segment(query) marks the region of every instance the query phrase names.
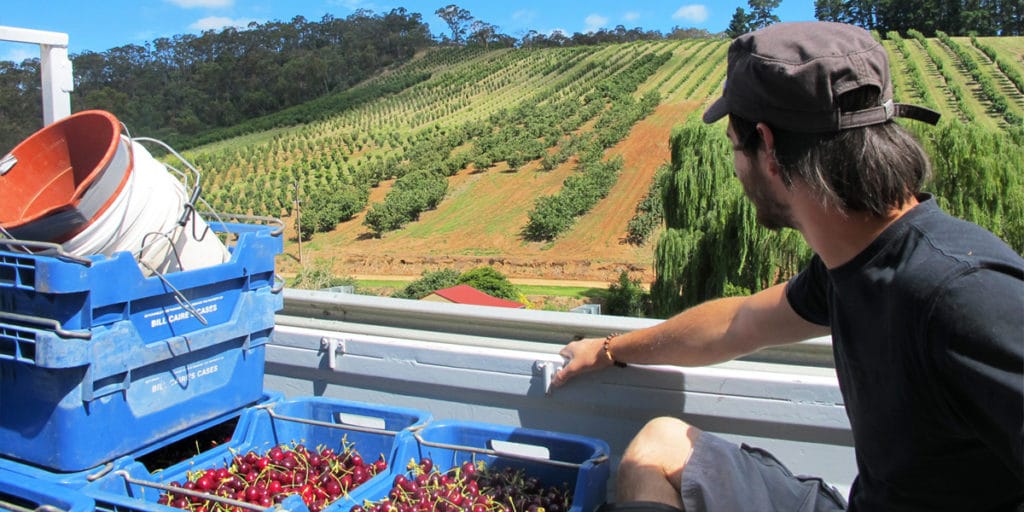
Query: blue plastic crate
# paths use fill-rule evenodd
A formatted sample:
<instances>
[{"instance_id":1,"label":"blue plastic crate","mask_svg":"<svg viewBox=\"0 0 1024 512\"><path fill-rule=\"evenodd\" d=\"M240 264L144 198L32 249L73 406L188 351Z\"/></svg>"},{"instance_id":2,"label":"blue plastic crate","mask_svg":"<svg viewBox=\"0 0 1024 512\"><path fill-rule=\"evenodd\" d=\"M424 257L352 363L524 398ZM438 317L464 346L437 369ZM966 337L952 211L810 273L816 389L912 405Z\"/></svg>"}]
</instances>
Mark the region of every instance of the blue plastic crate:
<instances>
[{"instance_id":1,"label":"blue plastic crate","mask_svg":"<svg viewBox=\"0 0 1024 512\"><path fill-rule=\"evenodd\" d=\"M30 464L7 458L0 458L0 470L17 473L29 478L55 484L72 489L79 489L98 479L115 471L123 469L136 462L136 459L147 460L174 446L174 443L188 441L189 449L195 449L196 445L192 441L198 438L212 439L214 430L218 433L229 432L228 438L243 437L247 429L247 418L242 418L245 408L229 414L203 422L172 435L141 450L85 470L70 472L58 472ZM256 405L275 403L284 399L284 394L273 391L265 391ZM181 462L180 458L174 462Z\"/></svg>"},{"instance_id":2,"label":"blue plastic crate","mask_svg":"<svg viewBox=\"0 0 1024 512\"><path fill-rule=\"evenodd\" d=\"M25 461L55 471L81 471L144 448L202 422L241 409L260 400L263 390L265 346L273 330L273 318L279 296L266 289L245 293L231 321L184 335L142 345L130 335L131 329L126 327L117 336L118 327L83 343L90 364L66 368L47 368L15 360L0 360L0 455ZM36 332L40 338L49 334Z\"/></svg>"},{"instance_id":3,"label":"blue plastic crate","mask_svg":"<svg viewBox=\"0 0 1024 512\"><path fill-rule=\"evenodd\" d=\"M166 484L153 481L152 477L143 464L137 462L118 470L82 492L95 501L96 510L103 512L181 512L182 509L160 504L158 500L161 495L172 489ZM245 510L275 512L308 512L308 508L298 495L292 495L279 504L263 509L248 503L246 508L225 506L220 510Z\"/></svg>"},{"instance_id":4,"label":"blue plastic crate","mask_svg":"<svg viewBox=\"0 0 1024 512\"><path fill-rule=\"evenodd\" d=\"M375 460L382 455L388 463L388 471L377 475L350 492L350 496L358 499L360 490L376 482L391 482L398 447L410 433L410 429L421 427L431 419L428 412L412 409L317 397L304 397L247 409L242 416L246 429L245 435L234 437L230 443L203 453L161 471L151 472L143 464L135 463L101 478L83 488L83 492L97 500L101 510L175 510L156 503L170 483L186 481L190 472L230 466L236 454L243 454L252 451L262 454L277 446L301 443L310 448L325 447L341 452L343 439L368 460ZM304 511L308 509L299 496L293 495L280 505L285 510ZM353 501L339 500L324 510L348 511Z\"/></svg>"},{"instance_id":5,"label":"blue plastic crate","mask_svg":"<svg viewBox=\"0 0 1024 512\"><path fill-rule=\"evenodd\" d=\"M101 335L105 329L124 329L123 321L128 321L132 336L143 344L185 334L229 321L238 309L241 297L246 293L274 287L275 256L283 251L280 227L274 226L210 222L211 231L238 238L229 248L232 257L225 263L198 269L145 277L129 252L119 252L108 258L98 255L80 260L49 253L31 254L9 250L18 245L9 241L0 246L0 321L50 329L61 341L83 339ZM44 367L67 367L77 364L76 353L66 354L56 346L33 346L13 336L3 336L0 332L0 358L27 360Z\"/></svg>"},{"instance_id":6,"label":"blue plastic crate","mask_svg":"<svg viewBox=\"0 0 1024 512\"><path fill-rule=\"evenodd\" d=\"M44 507L49 510L58 510L68 512L91 512L95 510L95 504L94 500L81 493L50 482L41 481L36 479L0 468L0 510L45 510Z\"/></svg>"},{"instance_id":7,"label":"blue plastic crate","mask_svg":"<svg viewBox=\"0 0 1024 512\"><path fill-rule=\"evenodd\" d=\"M129 456L124 456L95 467L80 471L68 472L56 472L17 460L6 458L0 458L0 471L18 474L26 478L74 490L80 489L92 481L134 462Z\"/></svg>"},{"instance_id":8,"label":"blue plastic crate","mask_svg":"<svg viewBox=\"0 0 1024 512\"><path fill-rule=\"evenodd\" d=\"M442 420L429 424L403 440L397 455L402 465L428 458L432 459L435 468L442 472L460 466L466 462L482 462L495 471L508 467L537 478L546 486L569 485L572 490L572 512L591 512L605 502L609 475L609 447L604 440L571 434L468 421ZM374 502L386 498L393 484L389 481L376 483L354 498ZM413 479L411 471L405 475Z\"/></svg>"}]
</instances>

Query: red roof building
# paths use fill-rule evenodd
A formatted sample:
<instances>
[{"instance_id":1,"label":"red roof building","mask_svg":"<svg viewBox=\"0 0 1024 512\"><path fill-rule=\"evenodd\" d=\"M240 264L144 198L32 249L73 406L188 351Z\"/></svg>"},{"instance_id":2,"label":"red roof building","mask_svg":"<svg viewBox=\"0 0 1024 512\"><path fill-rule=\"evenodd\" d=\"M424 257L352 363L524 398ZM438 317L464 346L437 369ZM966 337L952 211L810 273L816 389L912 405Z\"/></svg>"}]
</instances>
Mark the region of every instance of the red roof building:
<instances>
[{"instance_id":1,"label":"red roof building","mask_svg":"<svg viewBox=\"0 0 1024 512\"><path fill-rule=\"evenodd\" d=\"M421 300L439 302L512 308L525 308L525 305L518 302L503 299L492 296L474 288L468 285L463 284L448 288L438 290L422 298Z\"/></svg>"}]
</instances>

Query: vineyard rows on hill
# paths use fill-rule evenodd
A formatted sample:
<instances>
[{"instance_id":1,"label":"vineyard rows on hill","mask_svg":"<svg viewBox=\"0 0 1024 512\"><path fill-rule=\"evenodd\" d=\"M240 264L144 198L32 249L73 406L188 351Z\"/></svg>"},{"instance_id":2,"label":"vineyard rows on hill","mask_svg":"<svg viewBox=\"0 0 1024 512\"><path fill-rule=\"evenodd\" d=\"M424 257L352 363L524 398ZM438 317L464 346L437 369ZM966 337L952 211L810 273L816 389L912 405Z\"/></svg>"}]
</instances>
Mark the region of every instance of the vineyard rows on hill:
<instances>
[{"instance_id":1,"label":"vineyard rows on hill","mask_svg":"<svg viewBox=\"0 0 1024 512\"><path fill-rule=\"evenodd\" d=\"M614 157L636 142L641 122L655 127L665 140L665 152L649 156L646 193L635 196L633 209L616 213L634 219L629 233L621 222L618 232L589 234L592 246L573 250L601 252L627 241L635 246L651 242L664 228L649 209L660 189L652 170L669 161L667 119L641 120L671 107L676 125L718 95L724 82L728 41L721 38L540 49L438 48L356 87L367 91L365 102L337 101L338 111L326 110L322 119L302 126L272 129L196 148L185 154L203 173L204 199L217 211L284 217L293 228L300 208L304 240L341 229L356 235L346 240L348 251L364 243L380 250L412 224L424 222L423 213L468 208L461 191L481 181L483 174L500 173L505 195L533 195L529 199L490 213L494 217L445 227L445 237L479 238L478 248L467 242L462 253L497 255L513 246L520 253L551 259L559 256L544 253L553 241L572 236L576 221L609 193L624 163ZM883 39L892 60L897 101L919 103L942 112L942 123L963 123L996 137L1018 137L1024 115L1024 93L1021 88L1023 38L926 38L912 31L904 37L890 33ZM504 248L489 247L495 238L481 236L488 224L510 226L502 217L512 217L518 226L503 234ZM650 276L652 255L640 261L621 262ZM504 204L499 196L488 197L481 188L478 200ZM973 150L1004 146L994 142L976 145ZM637 251L618 251L619 258L635 258ZM457 217L452 210L436 217ZM449 200L458 189L460 201ZM649 245L639 251L653 253Z\"/></svg>"}]
</instances>

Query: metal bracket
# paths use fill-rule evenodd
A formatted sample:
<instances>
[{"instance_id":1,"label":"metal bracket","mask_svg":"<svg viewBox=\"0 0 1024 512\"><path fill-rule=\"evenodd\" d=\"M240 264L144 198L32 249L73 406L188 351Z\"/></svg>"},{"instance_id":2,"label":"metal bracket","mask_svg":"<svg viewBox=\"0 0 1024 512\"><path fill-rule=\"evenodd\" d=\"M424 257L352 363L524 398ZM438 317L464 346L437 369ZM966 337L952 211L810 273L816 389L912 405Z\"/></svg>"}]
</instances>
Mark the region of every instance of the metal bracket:
<instances>
[{"instance_id":1,"label":"metal bracket","mask_svg":"<svg viewBox=\"0 0 1024 512\"><path fill-rule=\"evenodd\" d=\"M17 164L17 159L14 155L9 153L2 158L0 158L0 176L5 174L12 168Z\"/></svg>"},{"instance_id":2,"label":"metal bracket","mask_svg":"<svg viewBox=\"0 0 1024 512\"><path fill-rule=\"evenodd\" d=\"M535 373L540 373L543 383L545 395L550 395L552 378L563 366L551 361L545 361L539 360L534 362L533 369Z\"/></svg>"},{"instance_id":3,"label":"metal bracket","mask_svg":"<svg viewBox=\"0 0 1024 512\"><path fill-rule=\"evenodd\" d=\"M339 354L344 355L345 351L345 340L325 337L320 339L320 347L321 351L325 351L328 359L328 368L335 371L337 368L337 357Z\"/></svg>"}]
</instances>

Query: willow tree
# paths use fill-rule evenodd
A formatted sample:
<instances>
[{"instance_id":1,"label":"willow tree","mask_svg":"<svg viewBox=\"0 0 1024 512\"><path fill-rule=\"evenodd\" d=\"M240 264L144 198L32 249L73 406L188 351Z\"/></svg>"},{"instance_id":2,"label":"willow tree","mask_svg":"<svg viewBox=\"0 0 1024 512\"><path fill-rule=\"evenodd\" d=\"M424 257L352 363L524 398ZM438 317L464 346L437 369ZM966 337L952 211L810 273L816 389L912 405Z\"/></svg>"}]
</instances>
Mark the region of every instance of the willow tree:
<instances>
[{"instance_id":1,"label":"willow tree","mask_svg":"<svg viewBox=\"0 0 1024 512\"><path fill-rule=\"evenodd\" d=\"M991 130L957 121L948 121L929 131L917 130L918 137L924 141L933 163L933 179L926 188L934 193L941 206L951 214L983 226L1004 240L1019 253L1024 251L1024 175L1020 172L1024 167L1024 130L1018 126L1007 131Z\"/></svg>"},{"instance_id":2,"label":"willow tree","mask_svg":"<svg viewBox=\"0 0 1024 512\"><path fill-rule=\"evenodd\" d=\"M667 317L685 308L712 298L750 293L784 280L794 275L810 256L810 251L797 232L790 230L773 232L757 225L755 209L744 196L741 184L734 177L732 150L719 125L707 126L697 118L692 118L673 132L670 142L672 154L671 170L664 175L662 185L665 228L655 250L656 277L651 293L655 316Z\"/></svg>"}]
</instances>

